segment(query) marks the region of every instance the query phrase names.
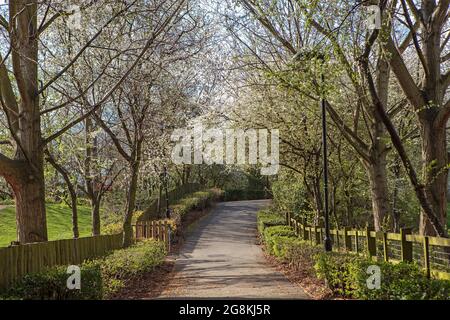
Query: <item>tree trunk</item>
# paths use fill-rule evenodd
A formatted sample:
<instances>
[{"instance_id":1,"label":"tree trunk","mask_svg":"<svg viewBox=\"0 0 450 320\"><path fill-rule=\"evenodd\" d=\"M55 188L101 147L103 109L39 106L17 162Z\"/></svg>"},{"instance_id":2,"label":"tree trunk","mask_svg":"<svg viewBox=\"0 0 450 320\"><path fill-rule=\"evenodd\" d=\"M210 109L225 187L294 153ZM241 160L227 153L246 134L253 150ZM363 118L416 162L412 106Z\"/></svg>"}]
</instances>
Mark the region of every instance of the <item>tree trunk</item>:
<instances>
[{"instance_id":1,"label":"tree trunk","mask_svg":"<svg viewBox=\"0 0 450 320\"><path fill-rule=\"evenodd\" d=\"M77 203L77 195L74 189L69 187L69 191L71 196L71 200L72 218L72 225L73 235L74 239L80 238L79 237L78 216Z\"/></svg>"},{"instance_id":2,"label":"tree trunk","mask_svg":"<svg viewBox=\"0 0 450 320\"><path fill-rule=\"evenodd\" d=\"M23 0L10 2L11 35L12 59L13 69L18 91L20 95L19 112L19 130L16 134L21 146L17 149L16 156L17 160L26 162L26 171L16 178L15 185L12 185L16 196L16 216L18 239L20 243L42 242L48 240L46 222L44 168L41 132L38 87L38 66L37 7L37 1Z\"/></svg>"},{"instance_id":3,"label":"tree trunk","mask_svg":"<svg viewBox=\"0 0 450 320\"><path fill-rule=\"evenodd\" d=\"M447 224L447 195L448 173L447 165L448 161L446 138L446 132L445 128L439 128L433 125L433 121L422 117L420 122L421 124L422 149L423 171L423 180L426 187L426 192L428 200L435 214L444 228ZM420 234L433 236L437 235L435 230L426 216L422 211L420 221Z\"/></svg>"},{"instance_id":4,"label":"tree trunk","mask_svg":"<svg viewBox=\"0 0 450 320\"><path fill-rule=\"evenodd\" d=\"M373 159L374 161L370 164L367 165L367 171L370 184L374 227L376 231L381 231L386 218L390 212L390 208L388 196L387 175L386 168L386 154L382 154L377 158Z\"/></svg>"},{"instance_id":5,"label":"tree trunk","mask_svg":"<svg viewBox=\"0 0 450 320\"><path fill-rule=\"evenodd\" d=\"M101 227L100 210L101 200L97 198L91 200L91 205L92 225L92 234L93 236L97 236L101 234Z\"/></svg>"},{"instance_id":6,"label":"tree trunk","mask_svg":"<svg viewBox=\"0 0 450 320\"><path fill-rule=\"evenodd\" d=\"M123 227L124 232L123 237L123 248L129 247L132 243L133 237L132 220L133 214L135 208L136 196L138 184L139 166L139 160L131 164L131 178L130 183L128 188L127 203Z\"/></svg>"},{"instance_id":7,"label":"tree trunk","mask_svg":"<svg viewBox=\"0 0 450 320\"><path fill-rule=\"evenodd\" d=\"M98 170L96 167L92 168L92 161L98 158L98 141L96 137L92 137L92 133L94 130L93 121L89 116L85 121L85 140L86 146L84 166L84 171L87 194L91 202L92 230L92 235L96 236L101 234L100 207L101 203L101 199L99 195L98 185L100 184L98 177Z\"/></svg>"},{"instance_id":8,"label":"tree trunk","mask_svg":"<svg viewBox=\"0 0 450 320\"><path fill-rule=\"evenodd\" d=\"M40 242L44 242L48 240L45 206L45 190L42 176L39 177L30 176L28 180L24 179L18 185L12 185L15 194L16 212L16 218L18 242L22 244Z\"/></svg>"}]
</instances>

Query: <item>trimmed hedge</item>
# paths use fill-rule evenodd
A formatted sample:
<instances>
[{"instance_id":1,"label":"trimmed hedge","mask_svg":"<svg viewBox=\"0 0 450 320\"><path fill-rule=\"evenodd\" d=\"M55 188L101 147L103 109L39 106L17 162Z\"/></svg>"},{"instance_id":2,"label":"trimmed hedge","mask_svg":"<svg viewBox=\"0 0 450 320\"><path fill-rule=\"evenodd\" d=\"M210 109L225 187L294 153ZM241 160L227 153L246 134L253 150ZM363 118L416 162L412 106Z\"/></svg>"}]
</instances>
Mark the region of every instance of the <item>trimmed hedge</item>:
<instances>
[{"instance_id":1,"label":"trimmed hedge","mask_svg":"<svg viewBox=\"0 0 450 320\"><path fill-rule=\"evenodd\" d=\"M237 201L250 200L269 199L271 198L270 194L269 194L264 190L256 190L234 189L229 189L224 191L224 193L223 197L224 201Z\"/></svg>"},{"instance_id":2,"label":"trimmed hedge","mask_svg":"<svg viewBox=\"0 0 450 320\"><path fill-rule=\"evenodd\" d=\"M356 299L373 300L417 299L426 300L450 300L450 281L429 279L418 265L410 263L403 263L395 264L384 262L375 262L364 257L351 254L339 253L324 253L322 246L313 246L308 242L299 239L291 227L280 225L285 222L283 218L269 210L263 210L258 213L258 230L268 253L287 263L296 270L306 271L319 278L325 280L329 288L337 295ZM371 274L367 273L368 267L373 265L380 267L381 273L381 284L380 289L369 289L367 282Z\"/></svg>"},{"instance_id":3,"label":"trimmed hedge","mask_svg":"<svg viewBox=\"0 0 450 320\"><path fill-rule=\"evenodd\" d=\"M196 192L190 195L179 200L175 205L171 206L173 213L182 217L184 215L191 211L196 210L200 210L210 206L213 201L217 201L222 195L222 191L219 189L208 189L210 190Z\"/></svg>"},{"instance_id":4,"label":"trimmed hedge","mask_svg":"<svg viewBox=\"0 0 450 320\"><path fill-rule=\"evenodd\" d=\"M136 245L129 248L115 251L103 259L99 261L103 281L104 293L106 297L115 293L126 285L127 281L138 277L142 274L152 271L156 267L164 262L165 257L167 253L164 242L149 239L138 243Z\"/></svg>"},{"instance_id":5,"label":"trimmed hedge","mask_svg":"<svg viewBox=\"0 0 450 320\"><path fill-rule=\"evenodd\" d=\"M450 300L450 281L430 279L428 279L422 269L416 264L403 262L396 264L385 262L376 262L363 257L356 256L340 253L322 253L316 256L316 263L315 267L318 277L325 280L330 288L337 294L358 299L373 300ZM381 273L381 281L379 289L370 289L367 283L370 273L367 272L369 267L374 265L379 266Z\"/></svg>"},{"instance_id":6,"label":"trimmed hedge","mask_svg":"<svg viewBox=\"0 0 450 320\"><path fill-rule=\"evenodd\" d=\"M39 273L27 275L19 281L10 289L6 292L0 294L0 299L49 300L97 300L109 297L125 286L127 281L137 277L141 274L152 270L157 266L163 263L166 255L166 251L164 243L153 240L146 240L126 249L116 250L109 255L103 258L85 262L80 266L81 272L81 290L68 290L66 284L68 277L66 266L58 266Z\"/></svg>"},{"instance_id":7,"label":"trimmed hedge","mask_svg":"<svg viewBox=\"0 0 450 320\"><path fill-rule=\"evenodd\" d=\"M81 290L69 290L66 283L69 276L67 273L67 267L61 266L51 268L46 271L34 274L30 274L25 276L6 292L0 295L0 299L15 300L97 300L103 298L103 286L100 265L92 263L86 263L81 268Z\"/></svg>"}]
</instances>

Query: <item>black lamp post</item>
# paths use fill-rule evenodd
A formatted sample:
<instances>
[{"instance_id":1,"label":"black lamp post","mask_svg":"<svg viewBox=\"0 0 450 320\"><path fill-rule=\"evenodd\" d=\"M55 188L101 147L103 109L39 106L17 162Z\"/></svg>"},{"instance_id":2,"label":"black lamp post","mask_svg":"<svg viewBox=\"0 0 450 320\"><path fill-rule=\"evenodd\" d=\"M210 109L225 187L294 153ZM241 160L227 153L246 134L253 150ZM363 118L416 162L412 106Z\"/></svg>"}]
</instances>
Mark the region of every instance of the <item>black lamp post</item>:
<instances>
[{"instance_id":1,"label":"black lamp post","mask_svg":"<svg viewBox=\"0 0 450 320\"><path fill-rule=\"evenodd\" d=\"M326 109L326 101L324 92L322 91L321 96L322 139L323 153L323 166L324 198L324 220L325 228L324 249L328 252L332 251L332 242L330 232L329 206L328 179L328 159L327 136ZM317 51L301 51L296 54L293 59L295 61L302 57L308 59L316 58L320 60L323 64L325 61L325 56ZM321 70L321 84L323 88L325 81L325 76L323 70Z\"/></svg>"}]
</instances>

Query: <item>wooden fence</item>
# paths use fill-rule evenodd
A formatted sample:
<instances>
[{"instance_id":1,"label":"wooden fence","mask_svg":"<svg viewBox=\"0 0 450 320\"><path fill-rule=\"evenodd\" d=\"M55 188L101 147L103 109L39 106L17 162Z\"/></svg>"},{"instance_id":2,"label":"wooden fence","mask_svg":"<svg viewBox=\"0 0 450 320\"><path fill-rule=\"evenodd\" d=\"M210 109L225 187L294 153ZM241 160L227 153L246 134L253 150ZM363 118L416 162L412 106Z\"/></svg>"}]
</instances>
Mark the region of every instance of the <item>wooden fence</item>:
<instances>
[{"instance_id":1,"label":"wooden fence","mask_svg":"<svg viewBox=\"0 0 450 320\"><path fill-rule=\"evenodd\" d=\"M450 280L450 239L444 238L415 235L411 234L411 229L404 228L398 233L376 232L368 228L365 230L354 230L347 228L339 230L334 229L330 231L332 239L334 251L341 251L359 254L366 254L371 258L378 261L383 260L388 262L397 263L401 261L412 262L416 262L423 267L429 277L441 279ZM314 245L319 245L324 243L325 228L317 226L308 226L305 219L299 221L286 214L286 223L293 228L298 236Z\"/></svg>"},{"instance_id":2,"label":"wooden fence","mask_svg":"<svg viewBox=\"0 0 450 320\"><path fill-rule=\"evenodd\" d=\"M135 237L136 240L149 239L151 238L159 241L163 241L166 245L168 252L170 252L171 232L170 224L165 220L159 220L157 221L142 221L138 222L134 225L133 225Z\"/></svg>"},{"instance_id":3,"label":"wooden fence","mask_svg":"<svg viewBox=\"0 0 450 320\"><path fill-rule=\"evenodd\" d=\"M0 289L6 289L14 282L27 274L40 272L49 267L61 265L78 265L89 259L100 257L113 250L122 248L122 233L114 235L105 235L75 239L60 240L0 248Z\"/></svg>"}]
</instances>

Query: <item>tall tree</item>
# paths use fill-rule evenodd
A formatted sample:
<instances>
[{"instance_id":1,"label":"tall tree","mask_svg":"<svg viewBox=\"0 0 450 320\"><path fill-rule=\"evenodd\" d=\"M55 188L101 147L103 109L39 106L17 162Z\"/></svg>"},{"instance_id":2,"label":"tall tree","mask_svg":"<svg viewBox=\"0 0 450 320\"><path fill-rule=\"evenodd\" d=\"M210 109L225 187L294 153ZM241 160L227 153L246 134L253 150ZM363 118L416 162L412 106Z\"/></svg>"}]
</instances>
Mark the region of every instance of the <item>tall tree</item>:
<instances>
[{"instance_id":1,"label":"tall tree","mask_svg":"<svg viewBox=\"0 0 450 320\"><path fill-rule=\"evenodd\" d=\"M107 89L97 105L77 116L57 131L44 137L42 133L41 122L43 114L47 114L65 107L72 102L79 100L80 96L70 98L59 105L55 105L47 110L41 110L40 97L55 88L55 84L78 60L99 37L111 23L131 10L138 0L128 3L116 3L112 14L84 44L68 63L41 85L38 69L40 60L39 45L44 33L58 18L66 14L63 10L53 10L52 4L42 3L36 0L15 0L8 3L8 19L0 15L0 28L6 31L8 38L3 41L10 43L7 54L0 54L0 99L2 108L7 118L11 138L15 146L12 156L0 153L0 173L13 188L16 200L16 213L18 240L22 243L39 242L48 240L46 223L44 167L44 149L47 144L63 134L92 114L109 99L111 95L122 83L136 66L155 40L170 26L175 13L179 12L185 0L174 0L157 24L151 27L154 32L137 48L128 69ZM7 62L12 64L12 74L8 73ZM165 3L170 1L161 0Z\"/></svg>"}]
</instances>

